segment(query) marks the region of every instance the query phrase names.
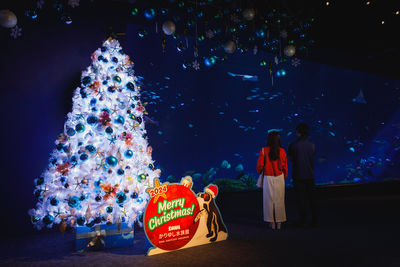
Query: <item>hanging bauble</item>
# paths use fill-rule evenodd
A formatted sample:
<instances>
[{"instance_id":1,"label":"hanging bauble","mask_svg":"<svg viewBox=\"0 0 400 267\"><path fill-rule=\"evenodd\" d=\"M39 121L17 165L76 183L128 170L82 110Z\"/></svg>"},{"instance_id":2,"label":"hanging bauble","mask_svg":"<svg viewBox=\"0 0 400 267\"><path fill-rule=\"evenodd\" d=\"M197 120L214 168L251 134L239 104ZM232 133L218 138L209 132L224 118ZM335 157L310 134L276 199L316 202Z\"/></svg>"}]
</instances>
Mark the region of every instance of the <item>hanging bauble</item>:
<instances>
[{"instance_id":1,"label":"hanging bauble","mask_svg":"<svg viewBox=\"0 0 400 267\"><path fill-rule=\"evenodd\" d=\"M26 10L25 13L26 16L32 19L36 19L38 15L37 14L36 10L32 9L28 10Z\"/></svg>"},{"instance_id":2,"label":"hanging bauble","mask_svg":"<svg viewBox=\"0 0 400 267\"><path fill-rule=\"evenodd\" d=\"M284 53L287 57L291 57L295 55L296 49L294 45L287 45L284 49Z\"/></svg>"},{"instance_id":3,"label":"hanging bauble","mask_svg":"<svg viewBox=\"0 0 400 267\"><path fill-rule=\"evenodd\" d=\"M131 150L127 150L125 153L125 157L127 158L131 158L133 155L133 151Z\"/></svg>"},{"instance_id":4,"label":"hanging bauble","mask_svg":"<svg viewBox=\"0 0 400 267\"><path fill-rule=\"evenodd\" d=\"M126 85L127 89L133 91L135 90L134 84L132 82L128 82Z\"/></svg>"},{"instance_id":5,"label":"hanging bauble","mask_svg":"<svg viewBox=\"0 0 400 267\"><path fill-rule=\"evenodd\" d=\"M92 77L86 76L84 78L83 76L81 83L85 86L86 86L91 83L92 79L90 78Z\"/></svg>"},{"instance_id":6,"label":"hanging bauble","mask_svg":"<svg viewBox=\"0 0 400 267\"><path fill-rule=\"evenodd\" d=\"M142 28L143 29L139 29L138 32L138 36L141 38L143 38L147 36L148 34L147 30L146 30Z\"/></svg>"},{"instance_id":7,"label":"hanging bauble","mask_svg":"<svg viewBox=\"0 0 400 267\"><path fill-rule=\"evenodd\" d=\"M267 64L266 60L262 59L264 60L261 60L259 64L260 64L261 67L266 67L267 65Z\"/></svg>"},{"instance_id":8,"label":"hanging bauble","mask_svg":"<svg viewBox=\"0 0 400 267\"><path fill-rule=\"evenodd\" d=\"M70 158L70 161L74 166L77 162L77 158L75 155Z\"/></svg>"},{"instance_id":9,"label":"hanging bauble","mask_svg":"<svg viewBox=\"0 0 400 267\"><path fill-rule=\"evenodd\" d=\"M75 126L75 130L79 133L80 133L84 132L85 128L84 124L80 123L79 123Z\"/></svg>"},{"instance_id":10,"label":"hanging bauble","mask_svg":"<svg viewBox=\"0 0 400 267\"><path fill-rule=\"evenodd\" d=\"M122 169L118 169L117 172L118 175L123 175L124 174L124 170Z\"/></svg>"},{"instance_id":11,"label":"hanging bauble","mask_svg":"<svg viewBox=\"0 0 400 267\"><path fill-rule=\"evenodd\" d=\"M206 57L204 60L204 62L205 66L209 67L215 64L216 62L215 57L211 56L212 57Z\"/></svg>"},{"instance_id":12,"label":"hanging bauble","mask_svg":"<svg viewBox=\"0 0 400 267\"><path fill-rule=\"evenodd\" d=\"M113 129L111 127L107 127L105 130L106 133L108 134L112 134L113 133Z\"/></svg>"},{"instance_id":13,"label":"hanging bauble","mask_svg":"<svg viewBox=\"0 0 400 267\"><path fill-rule=\"evenodd\" d=\"M42 185L44 182L44 177L40 176L42 177L39 177L36 181L36 185Z\"/></svg>"},{"instance_id":14,"label":"hanging bauble","mask_svg":"<svg viewBox=\"0 0 400 267\"><path fill-rule=\"evenodd\" d=\"M145 178L147 177L146 174L139 174L141 175L137 175L139 176L137 177L139 182L141 182L147 179Z\"/></svg>"},{"instance_id":15,"label":"hanging bauble","mask_svg":"<svg viewBox=\"0 0 400 267\"><path fill-rule=\"evenodd\" d=\"M106 212L108 213L112 213L113 211L113 207L109 206L106 208Z\"/></svg>"},{"instance_id":16,"label":"hanging bauble","mask_svg":"<svg viewBox=\"0 0 400 267\"><path fill-rule=\"evenodd\" d=\"M235 41L234 43L231 39L230 41L228 41L224 44L224 48L225 52L230 54L234 53L236 49L236 46Z\"/></svg>"},{"instance_id":17,"label":"hanging bauble","mask_svg":"<svg viewBox=\"0 0 400 267\"><path fill-rule=\"evenodd\" d=\"M87 122L89 125L93 125L97 124L98 118L96 116L90 115L89 117L88 115Z\"/></svg>"},{"instance_id":18,"label":"hanging bauble","mask_svg":"<svg viewBox=\"0 0 400 267\"><path fill-rule=\"evenodd\" d=\"M36 216L31 216L31 222L34 223L38 222L40 219L40 217Z\"/></svg>"},{"instance_id":19,"label":"hanging bauble","mask_svg":"<svg viewBox=\"0 0 400 267\"><path fill-rule=\"evenodd\" d=\"M121 82L121 78L118 76L114 76L113 79L114 81L120 83Z\"/></svg>"},{"instance_id":20,"label":"hanging bauble","mask_svg":"<svg viewBox=\"0 0 400 267\"><path fill-rule=\"evenodd\" d=\"M253 20L255 16L255 12L256 13L254 8L247 8L243 10L243 18L248 21Z\"/></svg>"},{"instance_id":21,"label":"hanging bauble","mask_svg":"<svg viewBox=\"0 0 400 267\"><path fill-rule=\"evenodd\" d=\"M7 9L5 10L0 10L0 25L3 27L8 28L12 28L16 26L17 22L17 18L15 14L11 11Z\"/></svg>"},{"instance_id":22,"label":"hanging bauble","mask_svg":"<svg viewBox=\"0 0 400 267\"><path fill-rule=\"evenodd\" d=\"M97 202L100 202L102 199L103 198L99 195L98 194L95 198L96 203Z\"/></svg>"},{"instance_id":23,"label":"hanging bauble","mask_svg":"<svg viewBox=\"0 0 400 267\"><path fill-rule=\"evenodd\" d=\"M170 35L174 33L176 29L175 23L172 21L168 20L163 23L162 28L163 32L167 35Z\"/></svg>"},{"instance_id":24,"label":"hanging bauble","mask_svg":"<svg viewBox=\"0 0 400 267\"><path fill-rule=\"evenodd\" d=\"M141 203L143 202L143 198L139 197L136 199L136 202L140 204Z\"/></svg>"},{"instance_id":25,"label":"hanging bauble","mask_svg":"<svg viewBox=\"0 0 400 267\"><path fill-rule=\"evenodd\" d=\"M119 115L115 120L116 123L120 124L124 124L125 121L123 116Z\"/></svg>"},{"instance_id":26,"label":"hanging bauble","mask_svg":"<svg viewBox=\"0 0 400 267\"><path fill-rule=\"evenodd\" d=\"M85 224L86 220L84 216L81 216L77 218L77 223L78 225L83 226Z\"/></svg>"},{"instance_id":27,"label":"hanging bauble","mask_svg":"<svg viewBox=\"0 0 400 267\"><path fill-rule=\"evenodd\" d=\"M87 145L85 148L88 152L92 154L96 152L96 150L95 146L91 145Z\"/></svg>"},{"instance_id":28,"label":"hanging bauble","mask_svg":"<svg viewBox=\"0 0 400 267\"><path fill-rule=\"evenodd\" d=\"M87 154L83 154L80 156L80 160L82 161L86 161L88 159L88 155Z\"/></svg>"},{"instance_id":29,"label":"hanging bauble","mask_svg":"<svg viewBox=\"0 0 400 267\"><path fill-rule=\"evenodd\" d=\"M132 199L136 199L138 197L138 193L137 192L133 192L130 196Z\"/></svg>"},{"instance_id":30,"label":"hanging bauble","mask_svg":"<svg viewBox=\"0 0 400 267\"><path fill-rule=\"evenodd\" d=\"M61 19L61 21L68 25L72 23L72 19L69 15L65 14L63 14L60 19Z\"/></svg>"},{"instance_id":31,"label":"hanging bauble","mask_svg":"<svg viewBox=\"0 0 400 267\"><path fill-rule=\"evenodd\" d=\"M137 15L139 11L138 8L134 8L131 10L131 14L134 16Z\"/></svg>"},{"instance_id":32,"label":"hanging bauble","mask_svg":"<svg viewBox=\"0 0 400 267\"><path fill-rule=\"evenodd\" d=\"M177 47L177 51L180 52L182 52L186 48L184 43L183 42L179 42L176 47Z\"/></svg>"},{"instance_id":33,"label":"hanging bauble","mask_svg":"<svg viewBox=\"0 0 400 267\"><path fill-rule=\"evenodd\" d=\"M153 19L154 18L156 13L154 9L153 8L149 8L145 10L144 13L145 18L149 19Z\"/></svg>"},{"instance_id":34,"label":"hanging bauble","mask_svg":"<svg viewBox=\"0 0 400 267\"><path fill-rule=\"evenodd\" d=\"M121 205L126 201L126 197L127 198L125 193L123 192L119 192L118 194L117 192L116 199L117 204Z\"/></svg>"},{"instance_id":35,"label":"hanging bauble","mask_svg":"<svg viewBox=\"0 0 400 267\"><path fill-rule=\"evenodd\" d=\"M255 32L257 37L259 38L263 38L265 35L265 31L263 29L259 29Z\"/></svg>"},{"instance_id":36,"label":"hanging bauble","mask_svg":"<svg viewBox=\"0 0 400 267\"><path fill-rule=\"evenodd\" d=\"M44 216L42 220L45 225L49 225L53 223L54 219L55 218L51 215L47 215L45 216Z\"/></svg>"},{"instance_id":37,"label":"hanging bauble","mask_svg":"<svg viewBox=\"0 0 400 267\"><path fill-rule=\"evenodd\" d=\"M72 136L75 135L76 131L72 128L67 128L66 132L68 136Z\"/></svg>"},{"instance_id":38,"label":"hanging bauble","mask_svg":"<svg viewBox=\"0 0 400 267\"><path fill-rule=\"evenodd\" d=\"M59 200L53 197L53 198L50 199L50 204L53 206L57 206L59 202Z\"/></svg>"},{"instance_id":39,"label":"hanging bauble","mask_svg":"<svg viewBox=\"0 0 400 267\"><path fill-rule=\"evenodd\" d=\"M79 198L76 196L72 196L74 197L70 197L68 200L68 205L73 208L77 208L79 206L80 202Z\"/></svg>"},{"instance_id":40,"label":"hanging bauble","mask_svg":"<svg viewBox=\"0 0 400 267\"><path fill-rule=\"evenodd\" d=\"M280 69L276 71L275 75L278 77L282 77L286 75L286 71L284 69Z\"/></svg>"},{"instance_id":41,"label":"hanging bauble","mask_svg":"<svg viewBox=\"0 0 400 267\"><path fill-rule=\"evenodd\" d=\"M113 167L117 165L118 161L118 160L117 158L113 156L109 156L108 158L107 156L106 162L107 164Z\"/></svg>"},{"instance_id":42,"label":"hanging bauble","mask_svg":"<svg viewBox=\"0 0 400 267\"><path fill-rule=\"evenodd\" d=\"M136 119L136 120L139 124L143 122L141 121L143 121L141 117L137 116Z\"/></svg>"}]
</instances>

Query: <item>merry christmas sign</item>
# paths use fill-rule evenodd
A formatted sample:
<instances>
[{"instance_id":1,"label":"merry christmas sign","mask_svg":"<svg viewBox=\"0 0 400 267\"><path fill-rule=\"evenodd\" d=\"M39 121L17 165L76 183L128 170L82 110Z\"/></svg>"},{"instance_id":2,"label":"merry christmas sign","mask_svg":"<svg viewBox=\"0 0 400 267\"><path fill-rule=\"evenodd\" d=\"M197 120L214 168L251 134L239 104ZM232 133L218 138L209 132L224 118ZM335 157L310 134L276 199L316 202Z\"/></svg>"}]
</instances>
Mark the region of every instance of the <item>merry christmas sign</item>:
<instances>
[{"instance_id":1,"label":"merry christmas sign","mask_svg":"<svg viewBox=\"0 0 400 267\"><path fill-rule=\"evenodd\" d=\"M144 219L145 232L149 241L154 246L148 250L148 255L153 255L194 246L211 243L218 241L226 240L228 235L219 210L215 203L215 199L218 193L218 187L212 184L208 185L203 192L197 195L191 190L192 184L191 176L187 176L182 179L180 184L159 183L158 179L155 178L154 187L146 190L150 195L150 199L146 208Z\"/></svg>"}]
</instances>

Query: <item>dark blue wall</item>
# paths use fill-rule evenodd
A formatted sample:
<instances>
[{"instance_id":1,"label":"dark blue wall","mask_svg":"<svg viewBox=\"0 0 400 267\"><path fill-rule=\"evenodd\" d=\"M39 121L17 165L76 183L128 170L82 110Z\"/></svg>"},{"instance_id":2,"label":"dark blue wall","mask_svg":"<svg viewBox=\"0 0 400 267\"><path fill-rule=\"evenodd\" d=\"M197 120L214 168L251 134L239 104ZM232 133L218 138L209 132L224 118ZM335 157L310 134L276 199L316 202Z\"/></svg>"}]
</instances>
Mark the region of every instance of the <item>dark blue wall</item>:
<instances>
[{"instance_id":1,"label":"dark blue wall","mask_svg":"<svg viewBox=\"0 0 400 267\"><path fill-rule=\"evenodd\" d=\"M89 4L78 11L71 26L63 24L53 17L44 17L34 22L24 24L22 37L16 40L6 39L0 43L0 80L1 98L0 107L3 118L0 137L2 151L1 160L1 173L2 232L9 234L24 234L32 231L27 210L34 206L33 181L45 168L56 137L63 129L66 114L70 111L73 90L78 86L81 72L89 66L91 53L99 47L105 38L104 30L111 25L117 30L127 32L127 37L120 40L122 46L135 62L136 74L145 77L143 90L152 91L160 95L163 102L148 106L149 113L160 125L148 124L149 140L154 149L153 157L162 169L164 178L171 174L179 178L188 169L203 173L212 167L219 167L224 159L234 166L244 164L244 172L255 176L256 155L266 140L266 130L273 128L281 128L284 149L295 138L294 134L287 136L289 131L294 132L296 124L301 121L310 123L312 139L317 145L317 156L319 160L316 164L317 184L380 181L398 175L399 169L389 163L399 161L396 138L399 134L399 113L400 81L305 61L297 68L288 64L283 67L288 71L284 78L274 77L274 87L267 69L258 66L260 59L273 60L273 55L259 52L255 57L251 52L244 54L237 53L224 62L207 69L202 63L201 70L183 69L181 65L184 60L193 60L192 49L182 54L176 52L176 41L168 37L166 53L161 52L161 36L154 33L154 25L148 26L149 36L143 40L137 37L137 26L131 24L124 5L118 6L110 13L100 6L91 12ZM255 87L269 94L265 97L280 93L274 100L246 100ZM257 75L259 82L244 81L227 75L227 71L235 73ZM236 178L237 171L220 169L214 178ZM365 145L353 152L349 151L348 141L359 138ZM364 92L368 105L352 102L361 88ZM360 159L368 159L374 156L377 163L369 168L360 165ZM240 125L256 127L245 132L233 119L239 120ZM248 112L256 109L261 112L255 113ZM385 162L378 167L379 159Z\"/></svg>"}]
</instances>

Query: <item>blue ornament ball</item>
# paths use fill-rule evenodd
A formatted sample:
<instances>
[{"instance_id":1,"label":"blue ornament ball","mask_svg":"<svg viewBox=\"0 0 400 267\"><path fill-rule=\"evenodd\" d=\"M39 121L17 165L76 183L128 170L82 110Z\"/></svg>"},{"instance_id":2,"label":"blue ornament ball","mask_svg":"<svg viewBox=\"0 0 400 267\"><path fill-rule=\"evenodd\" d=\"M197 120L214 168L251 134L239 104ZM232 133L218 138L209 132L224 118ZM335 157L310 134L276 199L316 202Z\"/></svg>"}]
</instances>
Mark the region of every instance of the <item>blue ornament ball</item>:
<instances>
[{"instance_id":1,"label":"blue ornament ball","mask_svg":"<svg viewBox=\"0 0 400 267\"><path fill-rule=\"evenodd\" d=\"M127 197L125 196L127 195L123 192L119 192L118 194L117 192L116 198L116 202L120 205L121 205L125 202Z\"/></svg>"},{"instance_id":2,"label":"blue ornament ball","mask_svg":"<svg viewBox=\"0 0 400 267\"><path fill-rule=\"evenodd\" d=\"M94 125L98 122L98 118L96 116L90 115L87 119L87 123L90 125Z\"/></svg>"},{"instance_id":3,"label":"blue ornament ball","mask_svg":"<svg viewBox=\"0 0 400 267\"><path fill-rule=\"evenodd\" d=\"M126 85L127 89L132 90L130 91L134 91L135 88L133 83L132 82L128 82Z\"/></svg>"},{"instance_id":4,"label":"blue ornament ball","mask_svg":"<svg viewBox=\"0 0 400 267\"><path fill-rule=\"evenodd\" d=\"M108 213L112 213L113 211L113 207L109 206L106 208L106 212Z\"/></svg>"},{"instance_id":5,"label":"blue ornament ball","mask_svg":"<svg viewBox=\"0 0 400 267\"><path fill-rule=\"evenodd\" d=\"M77 208L79 206L80 202L79 198L76 196L72 196L74 197L70 197L68 200L68 205L73 208Z\"/></svg>"},{"instance_id":6,"label":"blue ornament ball","mask_svg":"<svg viewBox=\"0 0 400 267\"><path fill-rule=\"evenodd\" d=\"M33 223L37 223L40 219L40 217L36 216L31 216L31 222Z\"/></svg>"},{"instance_id":7,"label":"blue ornament ball","mask_svg":"<svg viewBox=\"0 0 400 267\"><path fill-rule=\"evenodd\" d=\"M81 216L77 218L77 223L78 225L83 226L85 224L86 220L84 216Z\"/></svg>"},{"instance_id":8,"label":"blue ornament ball","mask_svg":"<svg viewBox=\"0 0 400 267\"><path fill-rule=\"evenodd\" d=\"M124 170L122 169L118 169L117 172L118 175L123 175L124 174Z\"/></svg>"},{"instance_id":9,"label":"blue ornament ball","mask_svg":"<svg viewBox=\"0 0 400 267\"><path fill-rule=\"evenodd\" d=\"M121 78L118 76L114 76L113 79L114 81L120 83L121 82Z\"/></svg>"},{"instance_id":10,"label":"blue ornament ball","mask_svg":"<svg viewBox=\"0 0 400 267\"><path fill-rule=\"evenodd\" d=\"M59 202L59 200L53 197L53 198L50 199L50 204L53 206L57 206Z\"/></svg>"},{"instance_id":11,"label":"blue ornament ball","mask_svg":"<svg viewBox=\"0 0 400 267\"><path fill-rule=\"evenodd\" d=\"M139 197L135 200L139 203L142 203L143 201L144 200L140 197Z\"/></svg>"},{"instance_id":12,"label":"blue ornament ball","mask_svg":"<svg viewBox=\"0 0 400 267\"><path fill-rule=\"evenodd\" d=\"M131 150L126 150L125 155L126 158L131 158L133 155L133 151Z\"/></svg>"},{"instance_id":13,"label":"blue ornament ball","mask_svg":"<svg viewBox=\"0 0 400 267\"><path fill-rule=\"evenodd\" d=\"M117 118L116 120L115 118L115 122L119 124L124 124L125 121L123 116L119 115Z\"/></svg>"},{"instance_id":14,"label":"blue ornament ball","mask_svg":"<svg viewBox=\"0 0 400 267\"><path fill-rule=\"evenodd\" d=\"M107 134L112 134L113 132L113 130L110 126L106 128L105 131Z\"/></svg>"},{"instance_id":15,"label":"blue ornament ball","mask_svg":"<svg viewBox=\"0 0 400 267\"><path fill-rule=\"evenodd\" d=\"M44 216L42 220L45 225L49 225L53 223L54 219L55 218L51 215L49 214L45 216Z\"/></svg>"},{"instance_id":16,"label":"blue ornament ball","mask_svg":"<svg viewBox=\"0 0 400 267\"><path fill-rule=\"evenodd\" d=\"M80 156L80 160L85 161L87 160L89 156L87 154L83 154Z\"/></svg>"},{"instance_id":17,"label":"blue ornament ball","mask_svg":"<svg viewBox=\"0 0 400 267\"><path fill-rule=\"evenodd\" d=\"M75 130L79 133L81 133L85 131L85 127L84 124L80 123L79 123L75 126Z\"/></svg>"},{"instance_id":18,"label":"blue ornament ball","mask_svg":"<svg viewBox=\"0 0 400 267\"><path fill-rule=\"evenodd\" d=\"M93 154L94 153L96 152L96 148L92 145L88 145L85 147L88 152Z\"/></svg>"},{"instance_id":19,"label":"blue ornament ball","mask_svg":"<svg viewBox=\"0 0 400 267\"><path fill-rule=\"evenodd\" d=\"M118 159L117 158L113 156L110 156L106 158L106 163L111 166L113 167L117 165L118 161Z\"/></svg>"},{"instance_id":20,"label":"blue ornament ball","mask_svg":"<svg viewBox=\"0 0 400 267\"><path fill-rule=\"evenodd\" d=\"M68 128L66 131L67 135L70 136L71 136L75 135L76 131L72 128Z\"/></svg>"},{"instance_id":21,"label":"blue ornament ball","mask_svg":"<svg viewBox=\"0 0 400 267\"><path fill-rule=\"evenodd\" d=\"M92 77L86 76L82 78L82 83L85 87L86 86L91 83L92 79L90 78Z\"/></svg>"},{"instance_id":22,"label":"blue ornament ball","mask_svg":"<svg viewBox=\"0 0 400 267\"><path fill-rule=\"evenodd\" d=\"M154 9L153 8L149 8L145 10L144 13L145 18L149 19L153 19L154 18L156 13Z\"/></svg>"}]
</instances>

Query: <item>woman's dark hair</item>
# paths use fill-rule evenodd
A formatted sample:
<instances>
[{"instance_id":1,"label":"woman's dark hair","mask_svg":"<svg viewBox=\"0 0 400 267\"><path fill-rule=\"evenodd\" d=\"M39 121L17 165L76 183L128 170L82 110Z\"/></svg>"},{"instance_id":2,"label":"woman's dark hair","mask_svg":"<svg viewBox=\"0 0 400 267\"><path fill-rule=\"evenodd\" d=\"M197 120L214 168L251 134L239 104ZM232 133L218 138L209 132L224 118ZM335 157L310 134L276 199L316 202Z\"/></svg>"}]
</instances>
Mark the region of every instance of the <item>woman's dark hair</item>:
<instances>
[{"instance_id":1,"label":"woman's dark hair","mask_svg":"<svg viewBox=\"0 0 400 267\"><path fill-rule=\"evenodd\" d=\"M273 131L269 133L267 140L267 146L270 148L269 153L269 159L272 161L276 160L279 158L280 152L281 142L279 133L275 131Z\"/></svg>"},{"instance_id":2,"label":"woman's dark hair","mask_svg":"<svg viewBox=\"0 0 400 267\"><path fill-rule=\"evenodd\" d=\"M301 123L297 125L296 130L300 135L300 137L308 137L309 133L309 128L307 124L305 123Z\"/></svg>"}]
</instances>

